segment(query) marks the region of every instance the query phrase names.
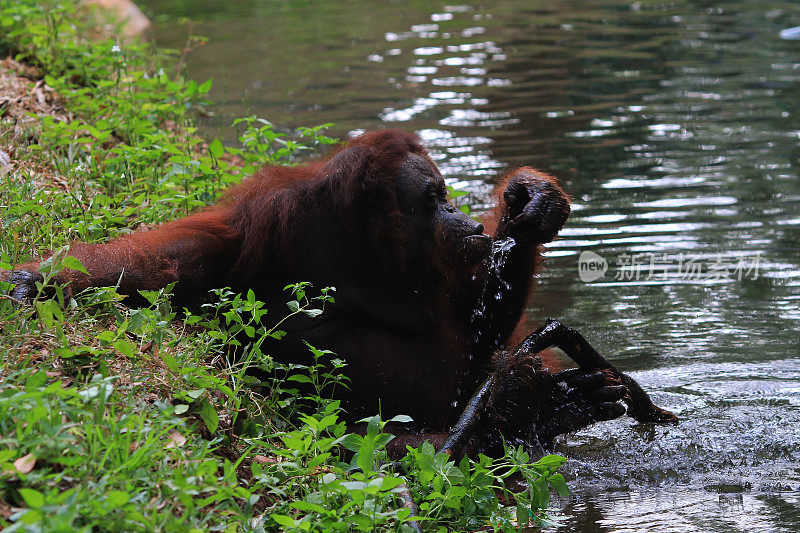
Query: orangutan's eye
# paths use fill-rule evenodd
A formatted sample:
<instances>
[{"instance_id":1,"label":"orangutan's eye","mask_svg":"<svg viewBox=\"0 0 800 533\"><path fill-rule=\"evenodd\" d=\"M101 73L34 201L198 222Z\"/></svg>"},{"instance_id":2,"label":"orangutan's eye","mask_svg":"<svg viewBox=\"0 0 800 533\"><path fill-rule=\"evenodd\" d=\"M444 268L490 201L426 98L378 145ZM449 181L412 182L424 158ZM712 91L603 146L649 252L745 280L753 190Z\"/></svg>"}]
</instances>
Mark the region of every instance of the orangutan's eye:
<instances>
[{"instance_id":1,"label":"orangutan's eye","mask_svg":"<svg viewBox=\"0 0 800 533\"><path fill-rule=\"evenodd\" d=\"M426 191L424 195L424 200L425 204L432 207L436 205L440 201L440 197L439 192L435 186L430 186Z\"/></svg>"}]
</instances>

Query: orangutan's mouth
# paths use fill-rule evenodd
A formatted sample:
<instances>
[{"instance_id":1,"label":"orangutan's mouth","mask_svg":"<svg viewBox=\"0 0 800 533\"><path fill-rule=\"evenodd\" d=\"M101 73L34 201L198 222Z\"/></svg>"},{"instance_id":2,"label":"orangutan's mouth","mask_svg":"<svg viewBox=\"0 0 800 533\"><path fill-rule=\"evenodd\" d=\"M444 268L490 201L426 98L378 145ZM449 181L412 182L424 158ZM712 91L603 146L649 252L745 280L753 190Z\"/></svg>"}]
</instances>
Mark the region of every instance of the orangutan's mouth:
<instances>
[{"instance_id":1,"label":"orangutan's mouth","mask_svg":"<svg viewBox=\"0 0 800 533\"><path fill-rule=\"evenodd\" d=\"M472 266L481 262L490 256L492 245L492 240L490 236L483 234L475 234L463 238L461 244L461 251L460 255L465 266Z\"/></svg>"}]
</instances>

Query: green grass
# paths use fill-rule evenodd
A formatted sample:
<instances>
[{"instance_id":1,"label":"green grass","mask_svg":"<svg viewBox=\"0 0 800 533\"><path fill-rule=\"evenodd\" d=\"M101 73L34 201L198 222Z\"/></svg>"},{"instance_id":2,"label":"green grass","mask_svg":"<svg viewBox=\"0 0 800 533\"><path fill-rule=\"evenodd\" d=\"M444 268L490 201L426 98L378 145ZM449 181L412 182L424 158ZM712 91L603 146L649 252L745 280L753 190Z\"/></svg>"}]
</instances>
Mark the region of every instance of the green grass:
<instances>
[{"instance_id":1,"label":"green grass","mask_svg":"<svg viewBox=\"0 0 800 533\"><path fill-rule=\"evenodd\" d=\"M265 337L281 338L280 322L292 313L318 314L333 297L333 290L300 283L287 288L286 302L259 303L253 296L217 291L201 314L179 313L170 306L169 289L145 294L149 307L126 309L112 287L92 290L71 298L57 288L53 299L37 298L32 306L21 306L0 295L0 527L12 531L295 531L408 530L409 511L400 505L399 486L407 486L420 506L425 530L469 530L488 525L512 531L517 523L543 524L549 499L548 482L563 493L562 458L549 456L535 463L521 450L510 449L503 459L453 462L426 443L397 464L386 460L384 422L371 417L364 435L348 434L332 390L346 385L346 362L321 347L309 347L317 363L309 367L280 365L259 349ZM112 27L68 1L0 0L0 51L36 68L40 79L62 99L64 111L24 119L0 106L0 146L13 147L14 168L0 174L0 267L5 269L51 249L60 250L44 269L48 275L73 265L63 252L70 241L103 241L142 225L150 226L187 214L215 201L221 190L264 163L290 163L332 142L319 126L281 134L267 121L249 116L233 123L241 141L234 148L201 136L194 122L199 110L209 107L210 80L200 84L175 73L175 55L147 44L122 45L114 41ZM513 474L526 477L530 489L512 495L502 481ZM257 382L246 370L265 369L275 377L272 383Z\"/></svg>"}]
</instances>

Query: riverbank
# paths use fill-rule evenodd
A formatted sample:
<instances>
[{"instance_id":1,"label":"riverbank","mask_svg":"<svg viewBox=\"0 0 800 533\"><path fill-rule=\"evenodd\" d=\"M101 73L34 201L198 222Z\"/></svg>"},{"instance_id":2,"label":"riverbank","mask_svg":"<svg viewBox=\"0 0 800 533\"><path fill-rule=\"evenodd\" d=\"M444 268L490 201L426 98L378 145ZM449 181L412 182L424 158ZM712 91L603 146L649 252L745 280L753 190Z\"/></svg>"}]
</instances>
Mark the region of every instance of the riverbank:
<instances>
[{"instance_id":1,"label":"riverbank","mask_svg":"<svg viewBox=\"0 0 800 533\"><path fill-rule=\"evenodd\" d=\"M518 521L540 523L548 497L544 478L558 467L532 464L526 455L512 449L504 459L454 464L425 444L400 464L386 464L381 420L373 417L366 435L348 435L337 402L327 397L330 386L344 383L342 363L320 350L315 367L285 367L261 352L259 338L278 334L272 326L288 315L324 307L321 287L296 286L285 295L290 304L266 304L219 290L199 314L172 308L167 290L145 294L150 307L128 309L112 287L70 296L57 286L41 293L30 306L14 303L0 282L0 527L16 530L178 531L193 530L408 530L409 514L396 492L400 483L409 486L429 529L515 528ZM286 135L256 116L236 120L237 147L199 135L195 117L213 109L207 98L211 80L199 83L183 76L175 54L146 43L123 43L112 34L100 34L93 13L70 2L0 2L0 91L0 268L7 270L32 257L57 249L43 271L46 283L61 268L81 268L67 257L66 245L72 241L97 242L174 219L213 203L224 188L265 163L287 164L332 142L317 126ZM545 490L514 495L505 490L502 501L496 491L505 475L519 470ZM247 371L256 367L276 377L267 384L252 379ZM312 384L300 398L297 383Z\"/></svg>"}]
</instances>

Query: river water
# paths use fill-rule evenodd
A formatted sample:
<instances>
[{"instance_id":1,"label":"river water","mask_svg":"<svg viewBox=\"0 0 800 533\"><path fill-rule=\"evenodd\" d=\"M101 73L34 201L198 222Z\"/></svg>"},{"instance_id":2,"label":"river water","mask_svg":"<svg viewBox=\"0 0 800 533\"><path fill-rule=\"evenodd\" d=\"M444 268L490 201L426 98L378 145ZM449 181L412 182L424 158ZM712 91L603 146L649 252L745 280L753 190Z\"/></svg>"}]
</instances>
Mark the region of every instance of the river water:
<instances>
[{"instance_id":1,"label":"river water","mask_svg":"<svg viewBox=\"0 0 800 533\"><path fill-rule=\"evenodd\" d=\"M206 121L207 129L230 140L231 117L257 113L283 128L333 122L332 135L343 137L352 131L390 126L420 132L452 186L465 190L475 211L487 208L491 179L509 168L529 163L558 175L574 198L574 212L560 238L550 248L548 266L529 312L531 330L553 316L579 329L603 353L652 391L656 401L683 418L678 427L644 427L626 419L598 425L571 437L557 448L567 458L573 498L556 502L555 515L563 524L560 531L799 531L800 527L800 347L797 330L800 307L800 40L780 39L780 30L800 25L800 3L777 1L491 1L465 4L426 2L215 0L204 2L146 0L142 6L156 22L156 37L164 45L182 49L189 33L209 38L186 57L189 74L198 79L214 78L215 116Z\"/></svg>"}]
</instances>

